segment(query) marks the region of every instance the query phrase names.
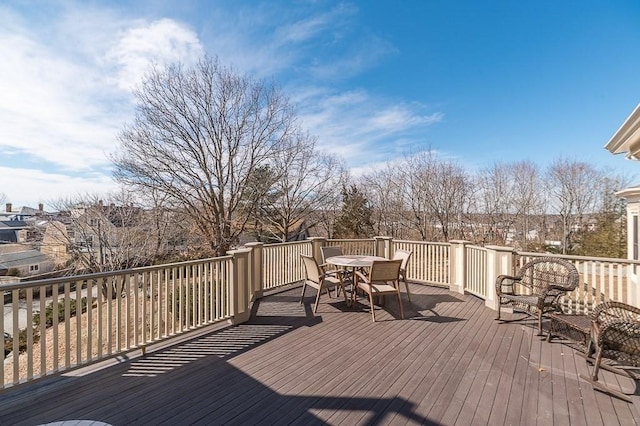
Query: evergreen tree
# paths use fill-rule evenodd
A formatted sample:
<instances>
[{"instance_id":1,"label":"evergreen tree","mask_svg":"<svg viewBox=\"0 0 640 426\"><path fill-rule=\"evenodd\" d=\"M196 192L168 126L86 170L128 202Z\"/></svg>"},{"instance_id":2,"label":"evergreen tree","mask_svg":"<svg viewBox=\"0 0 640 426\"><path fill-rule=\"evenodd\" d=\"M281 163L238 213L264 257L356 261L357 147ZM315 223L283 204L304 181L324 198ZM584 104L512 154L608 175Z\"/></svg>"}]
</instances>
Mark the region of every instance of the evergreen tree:
<instances>
[{"instance_id":1,"label":"evergreen tree","mask_svg":"<svg viewBox=\"0 0 640 426\"><path fill-rule=\"evenodd\" d=\"M334 228L334 238L369 238L373 236L374 232L372 217L372 208L366 196L359 191L356 185L352 185L348 188L343 186L342 193L343 201L342 210L336 221Z\"/></svg>"}]
</instances>

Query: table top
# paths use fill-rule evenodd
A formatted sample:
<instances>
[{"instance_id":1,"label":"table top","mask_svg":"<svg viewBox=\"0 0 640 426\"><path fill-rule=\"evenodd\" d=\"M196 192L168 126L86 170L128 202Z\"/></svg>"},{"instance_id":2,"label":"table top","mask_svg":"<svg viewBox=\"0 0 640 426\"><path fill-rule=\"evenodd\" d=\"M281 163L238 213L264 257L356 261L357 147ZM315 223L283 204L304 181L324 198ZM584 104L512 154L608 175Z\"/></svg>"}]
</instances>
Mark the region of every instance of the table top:
<instances>
[{"instance_id":1,"label":"table top","mask_svg":"<svg viewBox=\"0 0 640 426\"><path fill-rule=\"evenodd\" d=\"M375 261L384 261L389 260L383 257L363 255L343 255L339 256L334 256L326 258L325 262L336 266L349 267L365 267L370 266Z\"/></svg>"}]
</instances>

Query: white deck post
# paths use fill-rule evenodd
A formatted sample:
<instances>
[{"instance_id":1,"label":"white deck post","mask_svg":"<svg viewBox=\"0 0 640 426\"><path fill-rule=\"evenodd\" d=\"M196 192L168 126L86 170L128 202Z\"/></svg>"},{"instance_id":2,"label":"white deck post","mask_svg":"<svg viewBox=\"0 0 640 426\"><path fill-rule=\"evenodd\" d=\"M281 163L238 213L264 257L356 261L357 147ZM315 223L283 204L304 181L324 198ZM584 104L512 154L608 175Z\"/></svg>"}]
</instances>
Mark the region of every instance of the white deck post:
<instances>
[{"instance_id":1,"label":"white deck post","mask_svg":"<svg viewBox=\"0 0 640 426\"><path fill-rule=\"evenodd\" d=\"M318 264L322 264L323 262L321 251L321 247L325 246L327 241L327 239L323 237L312 237L308 239L311 241L312 245L312 252L311 254L314 258Z\"/></svg>"},{"instance_id":2,"label":"white deck post","mask_svg":"<svg viewBox=\"0 0 640 426\"><path fill-rule=\"evenodd\" d=\"M250 287L252 291L252 300L254 300L262 297L264 288L263 285L263 249L264 243L260 242L251 242L244 245L251 249L250 272Z\"/></svg>"},{"instance_id":3,"label":"white deck post","mask_svg":"<svg viewBox=\"0 0 640 426\"><path fill-rule=\"evenodd\" d=\"M471 243L470 241L462 240L452 240L450 243L450 264L449 262L450 291L464 294L466 274L466 245Z\"/></svg>"},{"instance_id":4,"label":"white deck post","mask_svg":"<svg viewBox=\"0 0 640 426\"><path fill-rule=\"evenodd\" d=\"M496 278L500 275L504 274L509 275L513 274L513 247L493 246L484 246L487 250L487 265L486 270L487 274L486 281L486 293L485 306L497 311L497 297L495 287Z\"/></svg>"},{"instance_id":5,"label":"white deck post","mask_svg":"<svg viewBox=\"0 0 640 426\"><path fill-rule=\"evenodd\" d=\"M246 322L250 316L250 299L249 264L251 249L238 249L229 251L228 254L233 256L232 260L231 305L233 309L231 323L236 324Z\"/></svg>"},{"instance_id":6,"label":"white deck post","mask_svg":"<svg viewBox=\"0 0 640 426\"><path fill-rule=\"evenodd\" d=\"M393 254L392 251L392 238L384 236L374 236L375 241L374 256L384 257L391 260Z\"/></svg>"}]
</instances>

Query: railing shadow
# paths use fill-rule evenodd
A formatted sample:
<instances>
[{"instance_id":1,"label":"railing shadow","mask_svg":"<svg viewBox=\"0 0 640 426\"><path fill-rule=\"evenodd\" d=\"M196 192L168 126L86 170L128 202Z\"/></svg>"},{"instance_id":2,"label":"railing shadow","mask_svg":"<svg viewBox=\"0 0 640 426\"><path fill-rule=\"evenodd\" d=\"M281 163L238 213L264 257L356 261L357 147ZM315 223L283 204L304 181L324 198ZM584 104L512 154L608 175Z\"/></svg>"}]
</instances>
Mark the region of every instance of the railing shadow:
<instances>
[{"instance_id":1,"label":"railing shadow","mask_svg":"<svg viewBox=\"0 0 640 426\"><path fill-rule=\"evenodd\" d=\"M288 387L285 393L278 392L265 385L269 376L278 373L263 366L253 371L243 371L235 365L234 358L251 356L251 350L302 327L312 327L322 322L322 316L312 314L309 297L302 306L292 291L259 300L254 304L251 319L246 323L228 327L148 354L142 357L90 374L69 378L71 385L40 395L36 405L31 401L15 404L9 412L0 413L1 424L24 422L28 424L43 423L68 419L89 419L114 424L254 424L260 422L267 424L327 424L321 417L342 416L356 416L360 424L378 425L385 424L393 417L422 424L437 424L418 414L412 402L400 397L327 396L329 391L305 392L305 388ZM268 354L258 362L268 365L270 361ZM291 361L296 363L295 352L291 352Z\"/></svg>"}]
</instances>

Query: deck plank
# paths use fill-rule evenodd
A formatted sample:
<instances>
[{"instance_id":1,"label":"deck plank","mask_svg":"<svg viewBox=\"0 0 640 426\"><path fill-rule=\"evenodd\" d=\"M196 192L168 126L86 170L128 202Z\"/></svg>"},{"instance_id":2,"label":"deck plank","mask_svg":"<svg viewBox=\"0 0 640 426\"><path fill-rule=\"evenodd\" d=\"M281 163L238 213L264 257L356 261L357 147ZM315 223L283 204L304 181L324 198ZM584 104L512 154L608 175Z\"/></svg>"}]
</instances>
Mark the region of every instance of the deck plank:
<instances>
[{"instance_id":1,"label":"deck plank","mask_svg":"<svg viewBox=\"0 0 640 426\"><path fill-rule=\"evenodd\" d=\"M310 313L313 296L310 291L302 306L299 302L300 288L279 292L259 300L248 323L226 327L95 371L81 370L4 391L0 399L0 424L34 424L73 419L98 420L116 425L125 424L332 424L436 424L440 425L497 424L563 424L582 425L637 424L639 420L635 406L595 390L578 375L588 373L586 363L573 348L557 340L550 344L537 336L535 319L502 323L494 320L495 314L474 296L450 293L446 289L412 284L412 303L406 302L407 319L399 320L392 314L398 311L397 301L390 300L385 308L376 308L377 323L373 323L364 298L352 310L342 300L322 298L317 315ZM615 386L619 381L616 377L604 376L603 380ZM505 319L520 318L517 313Z\"/></svg>"}]
</instances>

